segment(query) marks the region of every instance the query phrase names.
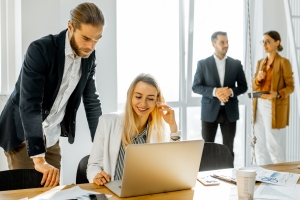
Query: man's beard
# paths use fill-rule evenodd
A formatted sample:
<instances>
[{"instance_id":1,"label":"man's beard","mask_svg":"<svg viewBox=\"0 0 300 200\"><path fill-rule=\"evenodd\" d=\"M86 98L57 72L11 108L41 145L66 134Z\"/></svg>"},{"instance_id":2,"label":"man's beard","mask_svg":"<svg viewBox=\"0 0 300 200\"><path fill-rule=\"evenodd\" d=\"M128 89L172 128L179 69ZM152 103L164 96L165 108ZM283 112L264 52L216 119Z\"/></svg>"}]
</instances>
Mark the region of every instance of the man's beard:
<instances>
[{"instance_id":1,"label":"man's beard","mask_svg":"<svg viewBox=\"0 0 300 200\"><path fill-rule=\"evenodd\" d=\"M228 48L224 48L218 52L220 53L220 54L224 56L227 54Z\"/></svg>"},{"instance_id":2,"label":"man's beard","mask_svg":"<svg viewBox=\"0 0 300 200\"><path fill-rule=\"evenodd\" d=\"M73 51L75 52L76 56L78 56L82 58L88 58L92 52L92 50L87 56L86 54L82 54L79 47L78 46L75 40L74 34L73 34L70 40L70 45ZM86 49L89 50L91 49Z\"/></svg>"}]
</instances>

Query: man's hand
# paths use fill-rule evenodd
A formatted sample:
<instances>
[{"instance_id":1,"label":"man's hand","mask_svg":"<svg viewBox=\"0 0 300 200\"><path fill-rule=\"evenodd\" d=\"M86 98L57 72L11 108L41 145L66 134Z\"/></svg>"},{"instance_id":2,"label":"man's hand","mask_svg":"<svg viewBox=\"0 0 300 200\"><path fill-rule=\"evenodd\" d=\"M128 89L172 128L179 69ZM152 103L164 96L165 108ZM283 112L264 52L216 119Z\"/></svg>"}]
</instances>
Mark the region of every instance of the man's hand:
<instances>
[{"instance_id":1,"label":"man's hand","mask_svg":"<svg viewBox=\"0 0 300 200\"><path fill-rule=\"evenodd\" d=\"M215 92L216 96L221 102L226 103L229 99L230 95L232 94L230 89L228 87L224 87L222 88L216 88Z\"/></svg>"},{"instance_id":2,"label":"man's hand","mask_svg":"<svg viewBox=\"0 0 300 200\"><path fill-rule=\"evenodd\" d=\"M44 187L52 187L58 185L60 177L59 170L46 162L44 157L35 157L37 158L33 158L33 161L35 166L35 170L39 172L43 173L43 177L41 181L41 185L45 184L44 185Z\"/></svg>"}]
</instances>

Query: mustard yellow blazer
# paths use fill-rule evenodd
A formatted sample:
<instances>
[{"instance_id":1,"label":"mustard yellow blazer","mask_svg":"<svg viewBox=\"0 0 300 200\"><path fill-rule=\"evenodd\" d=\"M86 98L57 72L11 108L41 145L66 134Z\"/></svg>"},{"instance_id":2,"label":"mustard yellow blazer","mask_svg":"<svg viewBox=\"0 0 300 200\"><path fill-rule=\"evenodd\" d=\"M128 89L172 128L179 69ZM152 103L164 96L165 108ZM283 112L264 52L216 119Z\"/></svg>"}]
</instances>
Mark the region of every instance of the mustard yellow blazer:
<instances>
[{"instance_id":1,"label":"mustard yellow blazer","mask_svg":"<svg viewBox=\"0 0 300 200\"><path fill-rule=\"evenodd\" d=\"M284 98L279 99L277 98L272 99L272 128L275 129L285 128L289 123L289 115L290 99L289 95L294 91L294 84L292 68L290 63L288 59L282 57L277 53L274 60L273 65L272 77L271 84L271 91L280 92L284 92ZM256 78L259 71L263 69L263 67L267 60L267 57L258 61L254 78L255 76ZM257 103L256 97L253 102L253 109L254 119L253 123L255 123ZM255 78L252 80L252 87L253 91L257 91L259 87L255 82Z\"/></svg>"}]
</instances>

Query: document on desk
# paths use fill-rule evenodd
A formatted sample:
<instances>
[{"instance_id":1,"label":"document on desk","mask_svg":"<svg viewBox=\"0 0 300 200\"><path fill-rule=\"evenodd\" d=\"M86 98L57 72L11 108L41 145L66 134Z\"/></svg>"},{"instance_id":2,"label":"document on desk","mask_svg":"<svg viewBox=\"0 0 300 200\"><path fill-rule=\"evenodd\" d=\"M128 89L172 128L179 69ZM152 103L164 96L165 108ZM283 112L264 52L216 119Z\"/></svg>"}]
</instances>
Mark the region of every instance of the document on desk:
<instances>
[{"instance_id":1,"label":"document on desk","mask_svg":"<svg viewBox=\"0 0 300 200\"><path fill-rule=\"evenodd\" d=\"M296 184L295 186L291 187L275 185L263 183L261 183L259 187L255 190L254 195L254 199L263 199L282 200L299 200L300 194L300 184Z\"/></svg>"},{"instance_id":2,"label":"document on desk","mask_svg":"<svg viewBox=\"0 0 300 200\"><path fill-rule=\"evenodd\" d=\"M275 185L279 185L283 186L292 187L296 185L298 181L300 175L298 174L291 173L285 172L279 172L265 169L257 166L258 167L246 167L242 169L253 169L255 170L257 174L256 177L256 181L261 181L259 182L267 183Z\"/></svg>"},{"instance_id":3,"label":"document on desk","mask_svg":"<svg viewBox=\"0 0 300 200\"><path fill-rule=\"evenodd\" d=\"M61 200L72 199L87 200L91 199L89 197L90 194L100 194L100 193L82 189L78 186L73 187L68 189L63 190L63 188L66 186L58 186L52 189L33 198L30 198L30 200ZM108 198L112 196L113 195L106 195L107 197Z\"/></svg>"}]
</instances>

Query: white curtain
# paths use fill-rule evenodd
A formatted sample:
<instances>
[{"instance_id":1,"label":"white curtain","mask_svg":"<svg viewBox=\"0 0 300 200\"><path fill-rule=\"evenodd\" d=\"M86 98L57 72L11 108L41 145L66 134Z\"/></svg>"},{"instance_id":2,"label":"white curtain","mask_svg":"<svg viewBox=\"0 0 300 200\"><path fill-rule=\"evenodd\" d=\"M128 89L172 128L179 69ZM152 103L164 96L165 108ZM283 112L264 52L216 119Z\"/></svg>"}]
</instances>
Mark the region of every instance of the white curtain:
<instances>
[{"instance_id":1,"label":"white curtain","mask_svg":"<svg viewBox=\"0 0 300 200\"><path fill-rule=\"evenodd\" d=\"M0 8L1 12L0 17L1 21L0 26L1 26L0 39L1 48L0 53L0 72L1 76L0 83L0 94L4 94L6 95L11 93L13 89L21 66L22 60L21 35L21 0L0 0Z\"/></svg>"}]
</instances>

